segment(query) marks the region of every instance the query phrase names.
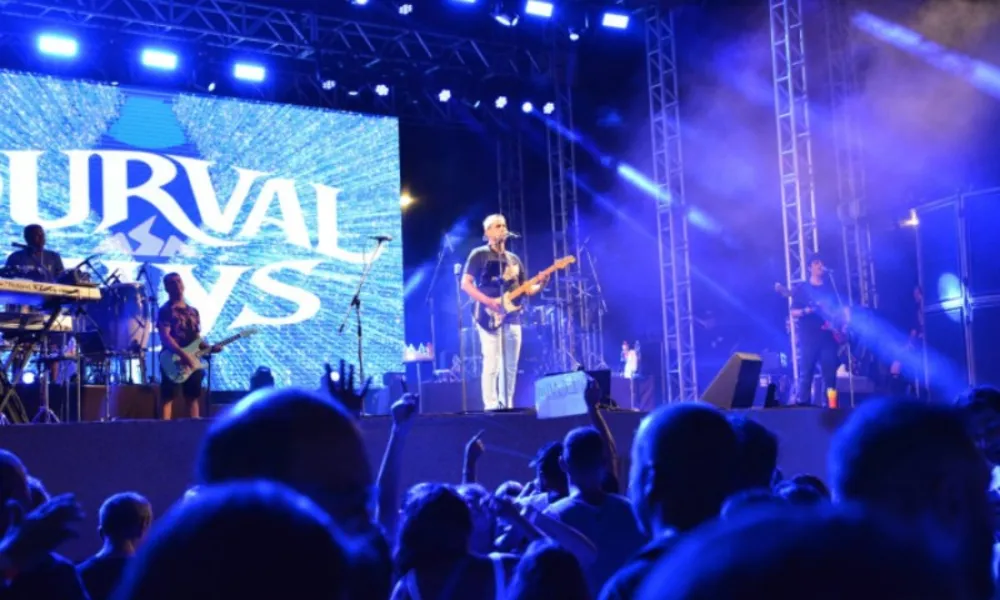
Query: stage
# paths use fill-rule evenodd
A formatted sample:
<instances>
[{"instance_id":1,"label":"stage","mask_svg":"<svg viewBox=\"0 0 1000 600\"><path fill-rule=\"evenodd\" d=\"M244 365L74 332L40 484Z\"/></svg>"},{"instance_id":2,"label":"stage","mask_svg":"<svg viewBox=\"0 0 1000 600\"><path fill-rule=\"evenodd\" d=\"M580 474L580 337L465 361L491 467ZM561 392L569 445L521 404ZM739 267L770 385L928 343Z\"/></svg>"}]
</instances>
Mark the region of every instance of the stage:
<instances>
[{"instance_id":1,"label":"stage","mask_svg":"<svg viewBox=\"0 0 1000 600\"><path fill-rule=\"evenodd\" d=\"M72 559L82 559L99 548L96 514L102 500L115 492L134 490L150 498L156 514L162 514L193 483L194 463L202 437L211 421L172 421L137 420L102 423L9 426L0 428L0 446L19 454L31 473L43 481L52 495L74 491L87 513L78 538L65 546L63 552ZM502 414L420 415L414 426L404 454L402 485L408 486L421 481L460 481L465 441L482 429L486 453L478 468L481 482L491 488L509 479L527 480L534 474L527 464L542 443L561 438L571 427L588 424L585 417L538 421L531 413L508 413ZM747 411L750 416L775 431L781 440L779 466L786 475L804 472L826 476L825 456L831 435L848 414L847 410L792 408ZM630 446L642 413L621 411L606 413L621 456L623 481L627 472ZM391 422L388 417L369 417L360 421L373 471L377 470L388 436Z\"/></svg>"}]
</instances>

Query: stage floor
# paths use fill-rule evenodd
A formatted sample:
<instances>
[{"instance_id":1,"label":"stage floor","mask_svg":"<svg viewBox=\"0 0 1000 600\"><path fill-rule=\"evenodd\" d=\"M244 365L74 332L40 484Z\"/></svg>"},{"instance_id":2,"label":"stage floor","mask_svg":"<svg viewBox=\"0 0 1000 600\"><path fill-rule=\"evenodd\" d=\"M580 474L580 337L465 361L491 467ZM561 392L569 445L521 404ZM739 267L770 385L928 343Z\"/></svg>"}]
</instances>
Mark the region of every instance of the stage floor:
<instances>
[{"instance_id":1,"label":"stage floor","mask_svg":"<svg viewBox=\"0 0 1000 600\"><path fill-rule=\"evenodd\" d=\"M0 426L0 446L19 454L31 473L41 479L52 494L75 492L87 514L78 539L66 545L63 552L72 559L81 559L98 550L96 514L103 499L116 492L134 490L150 498L157 515L166 511L193 482L194 464L202 437L210 422L188 420L168 422L134 420L100 423ZM479 467L480 481L490 488L510 479L525 481L534 475L528 464L541 444L560 438L572 427L588 424L585 417L541 421L529 413L507 413L499 414L421 415L414 425L404 456L402 485L408 486L421 481L460 481L465 441L483 429L486 452ZM849 412L800 408L747 411L750 416L775 431L781 439L779 466L785 474L811 473L826 477L825 455L831 435ZM642 414L622 411L606 414L621 456L624 481L632 439ZM391 422L388 417L369 417L362 420L361 425L373 470L377 470L388 436Z\"/></svg>"}]
</instances>

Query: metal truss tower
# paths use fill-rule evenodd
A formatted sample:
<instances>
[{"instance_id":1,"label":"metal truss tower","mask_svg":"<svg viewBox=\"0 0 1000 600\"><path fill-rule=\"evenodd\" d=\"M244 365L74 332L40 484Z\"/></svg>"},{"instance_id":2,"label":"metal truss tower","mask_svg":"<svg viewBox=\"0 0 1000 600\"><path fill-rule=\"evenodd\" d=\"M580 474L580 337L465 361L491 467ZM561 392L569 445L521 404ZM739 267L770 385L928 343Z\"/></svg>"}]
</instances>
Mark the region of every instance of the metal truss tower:
<instances>
[{"instance_id":1,"label":"metal truss tower","mask_svg":"<svg viewBox=\"0 0 1000 600\"><path fill-rule=\"evenodd\" d=\"M572 370L581 365L587 367L591 350L588 323L588 304L586 284L581 263L578 196L577 190L572 97L572 72L574 55L566 45L556 42L551 64L555 111L548 119L547 139L550 197L551 229L554 259L570 256L576 257L576 262L563 271L557 271L552 278L557 311L557 323L554 334L554 364L563 370Z\"/></svg>"},{"instance_id":2,"label":"metal truss tower","mask_svg":"<svg viewBox=\"0 0 1000 600\"><path fill-rule=\"evenodd\" d=\"M790 288L806 278L806 262L810 254L818 251L817 223L805 52L804 30L800 0L769 0L772 55L781 198L786 274L786 285ZM794 379L798 382L800 355L795 327L790 327Z\"/></svg>"},{"instance_id":3,"label":"metal truss tower","mask_svg":"<svg viewBox=\"0 0 1000 600\"><path fill-rule=\"evenodd\" d=\"M847 283L847 296L850 303L868 307L878 307L872 256L870 227L867 212L866 177L864 162L864 139L849 102L859 90L858 76L852 50L853 29L850 24L850 14L845 0L828 0L825 5L826 42L830 84L831 120L837 182L837 212L842 225L842 240L845 259L844 267Z\"/></svg>"},{"instance_id":4,"label":"metal truss tower","mask_svg":"<svg viewBox=\"0 0 1000 600\"><path fill-rule=\"evenodd\" d=\"M519 128L500 133L497 143L497 163L499 212L505 216L510 229L521 234L522 238L508 241L509 248L519 255L530 274L530 267L527 247L525 209L524 202L522 138Z\"/></svg>"},{"instance_id":5,"label":"metal truss tower","mask_svg":"<svg viewBox=\"0 0 1000 600\"><path fill-rule=\"evenodd\" d=\"M692 401L698 398L691 282L690 255L683 173L683 160L680 127L674 15L657 3L649 9L646 19L647 70L653 157L653 177L659 191L657 202L657 230L658 236L664 355L663 372L666 402Z\"/></svg>"}]
</instances>

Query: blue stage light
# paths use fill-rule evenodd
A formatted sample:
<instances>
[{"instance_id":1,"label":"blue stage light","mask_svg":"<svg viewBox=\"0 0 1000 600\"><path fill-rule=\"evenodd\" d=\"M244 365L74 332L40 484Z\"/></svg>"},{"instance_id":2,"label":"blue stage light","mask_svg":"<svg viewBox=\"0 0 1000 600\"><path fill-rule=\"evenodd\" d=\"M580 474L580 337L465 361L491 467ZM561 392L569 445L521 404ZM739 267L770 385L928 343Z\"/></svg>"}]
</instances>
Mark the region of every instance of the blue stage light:
<instances>
[{"instance_id":1,"label":"blue stage light","mask_svg":"<svg viewBox=\"0 0 1000 600\"><path fill-rule=\"evenodd\" d=\"M265 68L259 65L244 63L237 63L234 65L233 76L237 79L254 82L263 82L266 76L266 72Z\"/></svg>"},{"instance_id":2,"label":"blue stage light","mask_svg":"<svg viewBox=\"0 0 1000 600\"><path fill-rule=\"evenodd\" d=\"M440 102L448 102L451 98L451 91L447 89L443 89L438 93L438 98Z\"/></svg>"},{"instance_id":3,"label":"blue stage light","mask_svg":"<svg viewBox=\"0 0 1000 600\"><path fill-rule=\"evenodd\" d=\"M627 14L612 12L607 12L603 14L602 21L602 26L609 28L620 29L628 29L629 17Z\"/></svg>"},{"instance_id":4,"label":"blue stage light","mask_svg":"<svg viewBox=\"0 0 1000 600\"><path fill-rule=\"evenodd\" d=\"M551 102L547 102L543 107L543 113L546 115L550 115L554 112L555 108L555 104Z\"/></svg>"},{"instance_id":5,"label":"blue stage light","mask_svg":"<svg viewBox=\"0 0 1000 600\"><path fill-rule=\"evenodd\" d=\"M40 34L37 39L37 47L39 52L46 55L63 58L73 58L77 56L79 49L79 44L77 40L73 38L54 34Z\"/></svg>"},{"instance_id":6,"label":"blue stage light","mask_svg":"<svg viewBox=\"0 0 1000 600\"><path fill-rule=\"evenodd\" d=\"M498 109L504 109L507 104L508 100L506 96L498 96L495 101L495 107Z\"/></svg>"},{"instance_id":7,"label":"blue stage light","mask_svg":"<svg viewBox=\"0 0 1000 600\"><path fill-rule=\"evenodd\" d=\"M168 51L156 49L143 49L141 56L141 62L144 66L155 69L171 71L177 69L178 59L177 54Z\"/></svg>"},{"instance_id":8,"label":"blue stage light","mask_svg":"<svg viewBox=\"0 0 1000 600\"><path fill-rule=\"evenodd\" d=\"M527 0L525 7L525 13L529 15L546 18L550 18L553 13L554 6L552 3L539 0Z\"/></svg>"},{"instance_id":9,"label":"blue stage light","mask_svg":"<svg viewBox=\"0 0 1000 600\"><path fill-rule=\"evenodd\" d=\"M25 385L33 385L37 379L37 374L33 371L29 370L22 373L22 383Z\"/></svg>"},{"instance_id":10,"label":"blue stage light","mask_svg":"<svg viewBox=\"0 0 1000 600\"><path fill-rule=\"evenodd\" d=\"M527 101L522 104L522 111L527 114L532 112L534 107L532 103L528 101Z\"/></svg>"}]
</instances>

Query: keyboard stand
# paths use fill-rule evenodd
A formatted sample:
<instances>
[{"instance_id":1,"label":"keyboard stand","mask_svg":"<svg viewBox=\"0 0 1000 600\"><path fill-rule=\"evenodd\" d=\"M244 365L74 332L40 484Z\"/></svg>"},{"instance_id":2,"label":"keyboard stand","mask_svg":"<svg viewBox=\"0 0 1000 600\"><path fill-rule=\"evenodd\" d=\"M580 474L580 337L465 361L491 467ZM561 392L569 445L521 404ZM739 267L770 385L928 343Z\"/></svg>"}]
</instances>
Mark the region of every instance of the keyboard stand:
<instances>
[{"instance_id":1,"label":"keyboard stand","mask_svg":"<svg viewBox=\"0 0 1000 600\"><path fill-rule=\"evenodd\" d=\"M47 336L62 312L62 308L58 307L53 310L39 330L31 332L30 342L20 342L12 345L11 352L5 361L0 376L0 388L3 392L3 397L0 401L0 415L4 414L5 410L9 404L14 413L9 420L18 423L25 423L29 422L23 403L17 393L16 386L22 382L23 374L28 367L37 348L41 346L40 340ZM55 419L54 413L48 408L48 389L43 389L42 405L33 422L37 422L46 412L46 420L40 422L58 422L58 418L53 421L47 420L48 415ZM10 367L20 352L19 363L15 369L13 381L8 375ZM40 376L40 382L47 386L48 376ZM28 333L25 327L15 333Z\"/></svg>"}]
</instances>

